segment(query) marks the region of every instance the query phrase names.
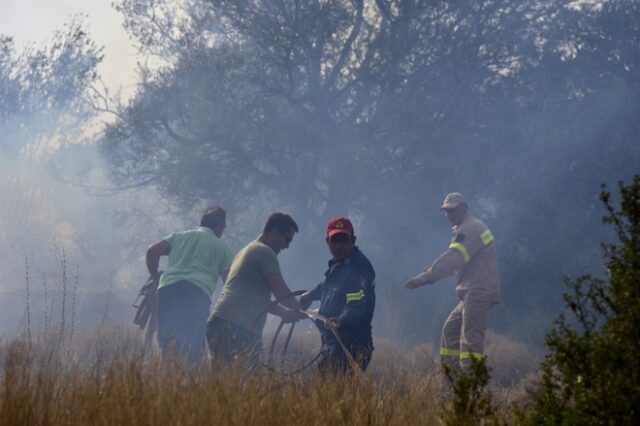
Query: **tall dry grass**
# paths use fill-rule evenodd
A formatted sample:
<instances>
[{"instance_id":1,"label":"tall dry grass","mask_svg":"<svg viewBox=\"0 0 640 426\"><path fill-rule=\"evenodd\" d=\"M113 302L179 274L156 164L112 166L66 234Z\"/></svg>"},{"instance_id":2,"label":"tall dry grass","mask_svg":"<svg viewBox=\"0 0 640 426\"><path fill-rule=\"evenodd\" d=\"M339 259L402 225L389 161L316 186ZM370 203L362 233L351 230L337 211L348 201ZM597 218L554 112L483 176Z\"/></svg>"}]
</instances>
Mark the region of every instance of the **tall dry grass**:
<instances>
[{"instance_id":1,"label":"tall dry grass","mask_svg":"<svg viewBox=\"0 0 640 426\"><path fill-rule=\"evenodd\" d=\"M39 352L36 346L17 339L3 347L3 368L0 389L0 418L3 424L24 425L80 424L131 425L168 424L196 425L213 424L437 424L439 409L433 384L428 377L418 380L398 376L393 383L385 382L384 386L370 378L326 378L309 375L289 377L263 373L250 374L234 368L220 372L205 368L199 371L189 370L176 360L162 362L157 358L126 345L122 346L105 360L103 356L94 357L91 365Z\"/></svg>"},{"instance_id":2,"label":"tall dry grass","mask_svg":"<svg viewBox=\"0 0 640 426\"><path fill-rule=\"evenodd\" d=\"M110 425L188 425L221 424L227 425L274 424L318 425L322 424L377 425L440 425L447 405L447 390L435 368L433 349L428 346L417 348L411 352L402 351L390 341L378 339L376 353L369 370L361 377L320 377L312 368L293 376L274 374L261 370L250 374L240 368L231 368L221 372L208 368L197 371L188 369L177 360L160 360L156 351L146 352L139 334L120 326L108 325L88 332L77 330L73 346L61 348L55 338L30 341L19 339L6 342L0 346L1 375L0 380L0 423L8 425L82 425L87 424ZM297 337L292 346L294 352L313 345L313 335L308 333ZM501 416L509 420L509 407L506 402L502 406Z\"/></svg>"},{"instance_id":3,"label":"tall dry grass","mask_svg":"<svg viewBox=\"0 0 640 426\"><path fill-rule=\"evenodd\" d=\"M340 425L442 425L451 405L451 391L437 367L437 349L428 343L407 349L387 338L376 338L374 356L367 372L359 377L321 377L313 366L296 375L270 373L265 368L250 374L238 366L219 372L209 366L197 371L188 368L177 359L161 360L157 350L146 349L139 330L108 322L109 297L106 301L102 325L92 330L79 329L75 322L79 269L73 278L70 312L66 309L69 286L65 253L61 257L60 319L54 318L55 295L43 277L44 313L44 330L32 333L29 262L25 259L26 281L26 330L19 338L0 342L0 425L202 425L206 424L241 425L253 424ZM486 350L492 370L492 392L498 405L498 417L509 423L512 404L526 399L525 385L535 381L538 359L527 347L504 336L488 333ZM312 359L318 349L320 338L316 328L310 327L305 331L294 334L287 357L281 358L282 340L275 347L275 367L283 371L296 368ZM271 339L269 335L264 341L267 352Z\"/></svg>"}]
</instances>

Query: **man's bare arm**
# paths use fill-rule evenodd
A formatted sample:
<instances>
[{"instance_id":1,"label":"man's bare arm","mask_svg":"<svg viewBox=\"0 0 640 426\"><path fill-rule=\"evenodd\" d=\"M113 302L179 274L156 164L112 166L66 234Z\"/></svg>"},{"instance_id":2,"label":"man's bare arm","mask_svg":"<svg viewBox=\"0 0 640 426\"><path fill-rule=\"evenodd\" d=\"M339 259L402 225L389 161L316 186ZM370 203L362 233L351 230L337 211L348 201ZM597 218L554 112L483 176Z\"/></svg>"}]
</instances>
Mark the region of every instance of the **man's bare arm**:
<instances>
[{"instance_id":1,"label":"man's bare arm","mask_svg":"<svg viewBox=\"0 0 640 426\"><path fill-rule=\"evenodd\" d=\"M151 276L155 279L159 278L158 276L159 260L161 256L165 255L169 255L170 251L170 247L169 243L164 240L160 240L152 245L147 249L146 256L146 265Z\"/></svg>"},{"instance_id":2,"label":"man's bare arm","mask_svg":"<svg viewBox=\"0 0 640 426\"><path fill-rule=\"evenodd\" d=\"M293 297L287 297L291 292L285 281L280 273L276 273L267 275L266 280L273 293L276 300L282 300L281 304L291 309L296 310L300 310L300 305L297 300Z\"/></svg>"}]
</instances>

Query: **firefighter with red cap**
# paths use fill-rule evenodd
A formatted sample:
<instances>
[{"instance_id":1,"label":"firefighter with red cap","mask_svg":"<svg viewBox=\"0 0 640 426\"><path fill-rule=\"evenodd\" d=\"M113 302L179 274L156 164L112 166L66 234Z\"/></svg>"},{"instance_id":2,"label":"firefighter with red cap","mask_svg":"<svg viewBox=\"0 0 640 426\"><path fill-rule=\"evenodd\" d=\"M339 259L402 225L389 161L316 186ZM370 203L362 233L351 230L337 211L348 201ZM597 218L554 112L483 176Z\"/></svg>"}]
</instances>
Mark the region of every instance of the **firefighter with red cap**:
<instances>
[{"instance_id":1,"label":"firefighter with red cap","mask_svg":"<svg viewBox=\"0 0 640 426\"><path fill-rule=\"evenodd\" d=\"M490 310L499 300L499 280L495 242L494 237L488 227L469 212L466 200L461 193L451 193L446 196L441 208L452 226L452 238L448 249L434 261L432 265L416 276L406 280L405 288L413 289L435 282L445 277L456 275L457 279L456 290L459 301L446 320L442 330L440 354L443 363L455 370L468 367L472 358L483 358L484 341Z\"/></svg>"},{"instance_id":2,"label":"firefighter with red cap","mask_svg":"<svg viewBox=\"0 0 640 426\"><path fill-rule=\"evenodd\" d=\"M301 307L306 310L313 301L320 301L319 314L326 318L326 322L316 320L322 339L321 357L319 367L321 372L346 373L353 368L345 352L348 351L352 360L356 362L361 370L365 370L371 358L373 347L371 325L375 304L375 272L369 260L355 244L356 240L352 223L347 217L333 217L327 225L326 242L332 255L324 280L312 290L302 295L300 301Z\"/></svg>"}]
</instances>

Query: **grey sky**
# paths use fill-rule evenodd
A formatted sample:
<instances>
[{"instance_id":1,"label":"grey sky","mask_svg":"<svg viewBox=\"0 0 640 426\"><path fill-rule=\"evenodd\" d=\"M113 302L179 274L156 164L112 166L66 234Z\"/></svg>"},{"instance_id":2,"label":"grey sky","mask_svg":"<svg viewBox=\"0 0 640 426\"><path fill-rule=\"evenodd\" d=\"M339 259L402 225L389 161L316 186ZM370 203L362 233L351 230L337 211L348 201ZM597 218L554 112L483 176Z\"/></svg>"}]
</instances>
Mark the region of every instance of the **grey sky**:
<instances>
[{"instance_id":1,"label":"grey sky","mask_svg":"<svg viewBox=\"0 0 640 426\"><path fill-rule=\"evenodd\" d=\"M104 60L99 70L105 82L112 90L123 89L123 95L128 96L132 93L132 87L135 81L137 53L122 26L122 18L111 6L112 0L0 0L0 34L12 36L19 49L30 43L40 44L48 40L55 30L59 29L75 15L80 14L86 15L85 20L88 29L96 43L100 46L104 46Z\"/></svg>"}]
</instances>

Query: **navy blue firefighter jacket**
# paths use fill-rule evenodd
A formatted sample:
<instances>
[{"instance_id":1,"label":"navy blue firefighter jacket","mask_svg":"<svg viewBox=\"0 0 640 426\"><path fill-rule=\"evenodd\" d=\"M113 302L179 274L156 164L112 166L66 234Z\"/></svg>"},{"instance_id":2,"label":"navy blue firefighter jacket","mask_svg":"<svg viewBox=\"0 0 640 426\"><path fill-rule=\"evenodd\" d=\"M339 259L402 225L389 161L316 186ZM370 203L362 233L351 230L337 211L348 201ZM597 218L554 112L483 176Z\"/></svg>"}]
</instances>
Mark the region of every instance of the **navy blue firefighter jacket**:
<instances>
[{"instance_id":1,"label":"navy blue firefighter jacket","mask_svg":"<svg viewBox=\"0 0 640 426\"><path fill-rule=\"evenodd\" d=\"M372 348L371 323L375 306L375 272L368 258L355 246L349 256L340 262L330 259L328 269L325 273L325 280L309 292L311 300L320 300L320 306L319 313L327 318L337 317L342 321L338 333L343 343L348 347L358 346ZM317 320L316 323L322 335L323 345L338 345L334 335L321 321Z\"/></svg>"}]
</instances>

